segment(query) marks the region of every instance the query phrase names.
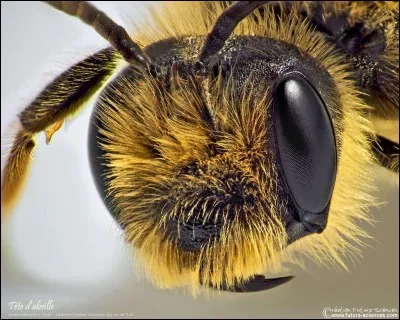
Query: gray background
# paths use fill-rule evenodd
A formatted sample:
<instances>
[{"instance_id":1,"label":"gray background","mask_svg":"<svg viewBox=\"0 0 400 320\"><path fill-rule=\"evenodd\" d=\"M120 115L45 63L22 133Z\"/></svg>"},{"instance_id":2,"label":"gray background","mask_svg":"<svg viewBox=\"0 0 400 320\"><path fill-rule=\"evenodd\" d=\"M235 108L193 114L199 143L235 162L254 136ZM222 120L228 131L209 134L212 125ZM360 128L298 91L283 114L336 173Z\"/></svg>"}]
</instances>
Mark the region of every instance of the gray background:
<instances>
[{"instance_id":1,"label":"gray background","mask_svg":"<svg viewBox=\"0 0 400 320\"><path fill-rule=\"evenodd\" d=\"M201 297L194 299L180 291L162 291L155 288L144 279L139 279L132 269L134 262L122 241L118 229L101 203L90 174L87 153L87 130L92 107L88 107L82 114L58 131L48 147L44 142L44 135L40 134L30 177L23 195L11 218L2 221L1 305L3 317L11 316L8 303L15 300L23 303L53 300L56 312L79 313L129 313L134 317L159 318L182 317L195 318L206 317L237 318L256 317L296 318L300 317L321 318L324 307L371 308L398 308L398 250L399 232L398 221L399 205L398 190L391 176L384 169L375 168L377 194L381 202L389 202L372 212L378 221L374 227L366 226L375 239L368 242L370 247L363 250L364 258L355 263L349 262L351 272L330 270L307 261L305 270L293 266L290 271L297 276L294 281L272 291L248 294L225 293L211 297ZM19 110L40 90L47 80L88 54L106 45L105 41L86 25L39 2L1 2L1 103L2 149L7 126ZM96 2L97 6L105 11L120 24L125 23L127 15L140 22L147 16L144 3Z\"/></svg>"}]
</instances>

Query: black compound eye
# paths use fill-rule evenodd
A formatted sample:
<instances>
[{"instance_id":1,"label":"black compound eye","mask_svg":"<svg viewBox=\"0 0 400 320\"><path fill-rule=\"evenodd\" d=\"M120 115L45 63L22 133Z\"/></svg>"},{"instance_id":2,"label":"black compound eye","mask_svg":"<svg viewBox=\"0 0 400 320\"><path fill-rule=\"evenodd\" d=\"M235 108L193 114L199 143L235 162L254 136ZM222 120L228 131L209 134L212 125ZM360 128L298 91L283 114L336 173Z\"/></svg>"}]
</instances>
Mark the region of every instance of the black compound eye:
<instances>
[{"instance_id":1,"label":"black compound eye","mask_svg":"<svg viewBox=\"0 0 400 320\"><path fill-rule=\"evenodd\" d=\"M337 158L335 136L331 120L324 102L309 81L299 73L290 73L281 78L277 84L274 94L274 112L277 148L284 179L294 202L301 215L308 213L320 214L327 209L332 195L336 176L336 166Z\"/></svg>"}]
</instances>

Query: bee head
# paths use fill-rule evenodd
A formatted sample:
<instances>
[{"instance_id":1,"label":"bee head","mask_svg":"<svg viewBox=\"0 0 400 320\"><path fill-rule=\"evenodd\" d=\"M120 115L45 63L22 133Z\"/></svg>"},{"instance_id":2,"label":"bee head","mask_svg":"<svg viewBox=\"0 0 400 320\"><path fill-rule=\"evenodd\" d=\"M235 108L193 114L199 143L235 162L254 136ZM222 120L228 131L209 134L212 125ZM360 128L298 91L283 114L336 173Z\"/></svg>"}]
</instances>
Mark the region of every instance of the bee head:
<instances>
[{"instance_id":1,"label":"bee head","mask_svg":"<svg viewBox=\"0 0 400 320\"><path fill-rule=\"evenodd\" d=\"M324 256L332 256L341 263L338 253L353 249L343 241L343 233L363 235L353 222L355 217L363 217L363 201L351 201L353 196L364 197L361 188L366 180L358 162L369 163L370 156L367 150L369 126L362 116L363 107L351 80L346 78L340 58L334 55L330 46L303 26L266 37L232 36L218 53L203 66L196 65L195 59L202 37L163 41L151 45L146 51L155 64L166 70L163 80L137 74L133 78L121 77L108 89L99 111L101 144L107 169L107 193L118 221L123 228L128 242L133 244L138 260L142 262L151 281L161 287L191 286L196 289L200 283L211 283L214 287L231 286L258 273L278 270L288 249L306 252L320 260ZM353 168L352 180L345 172L343 168ZM351 203L352 209L347 211L345 203ZM288 20L290 25L296 25L295 20Z\"/></svg>"},{"instance_id":2,"label":"bee head","mask_svg":"<svg viewBox=\"0 0 400 320\"><path fill-rule=\"evenodd\" d=\"M118 218L132 242L144 251L182 261L179 265L196 269L201 282L210 281L218 286L225 282L231 283L261 271L269 261L274 261L287 244L309 233L320 232L324 229L336 174L336 145L333 126L327 107L318 90L335 91L333 83L322 71L316 88L308 78L311 70L316 67L312 60L283 48L268 57L241 50L246 44L243 40L230 57L231 65L222 73L226 57L209 64L207 77L180 77L178 86L163 95L154 94L155 84L151 78L141 80L129 90L114 90L101 116L105 124L100 133L108 138L103 147L110 164L110 191L120 214ZM276 59L282 59L282 53L291 56L290 63L278 65ZM315 215L319 218L311 221L302 220L307 215ZM257 68L260 63L264 63L264 71ZM162 251L156 245L169 247ZM324 169L320 168L320 161L325 162Z\"/></svg>"}]
</instances>

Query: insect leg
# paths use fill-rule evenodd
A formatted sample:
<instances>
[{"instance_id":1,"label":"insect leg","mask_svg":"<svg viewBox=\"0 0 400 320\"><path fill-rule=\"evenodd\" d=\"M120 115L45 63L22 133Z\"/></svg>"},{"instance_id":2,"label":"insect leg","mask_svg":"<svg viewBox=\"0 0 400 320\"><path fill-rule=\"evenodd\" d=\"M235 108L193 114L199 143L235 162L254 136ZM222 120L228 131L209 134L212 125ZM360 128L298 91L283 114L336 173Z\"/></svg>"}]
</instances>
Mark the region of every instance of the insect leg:
<instances>
[{"instance_id":1,"label":"insect leg","mask_svg":"<svg viewBox=\"0 0 400 320\"><path fill-rule=\"evenodd\" d=\"M29 168L30 161L35 145L34 135L43 131L47 131L47 138L49 138L49 134L63 123L65 119L77 113L91 97L93 97L113 74L123 59L114 49L109 48L99 51L99 52L76 64L61 74L52 82L45 87L42 91L19 115L20 128L14 140L6 161L2 174L1 197L2 212L9 212L18 197Z\"/></svg>"},{"instance_id":2,"label":"insect leg","mask_svg":"<svg viewBox=\"0 0 400 320\"><path fill-rule=\"evenodd\" d=\"M373 144L373 150L376 158L380 165L394 172L399 173L399 144L388 139L382 136L378 135L376 140Z\"/></svg>"}]
</instances>

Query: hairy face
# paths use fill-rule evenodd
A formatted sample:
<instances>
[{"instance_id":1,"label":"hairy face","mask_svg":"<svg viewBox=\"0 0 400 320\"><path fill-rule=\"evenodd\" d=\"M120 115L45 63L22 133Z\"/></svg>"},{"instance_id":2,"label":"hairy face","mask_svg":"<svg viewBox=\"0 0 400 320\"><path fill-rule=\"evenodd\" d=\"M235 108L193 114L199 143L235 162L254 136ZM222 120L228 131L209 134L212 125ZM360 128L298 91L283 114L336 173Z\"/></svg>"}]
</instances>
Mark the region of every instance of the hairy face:
<instances>
[{"instance_id":1,"label":"hairy face","mask_svg":"<svg viewBox=\"0 0 400 320\"><path fill-rule=\"evenodd\" d=\"M171 255L188 262L179 262L180 266L196 267L206 282L216 275L215 270L223 270L215 281L221 283L226 273L242 275L244 269L251 269L250 265L260 263L259 270L267 259L282 249L286 242L282 214L284 205L277 195L279 191L277 172L268 134L268 95L255 103L251 89L239 101L228 94L231 90L221 88L221 93L214 92L218 109L212 122L219 128L213 128L204 118L204 100L190 84L181 82L181 88L164 99L159 100L148 91L153 88L144 81L131 91L133 96L117 93L113 96L121 113L109 112L110 108L103 109L106 126L102 134L108 138L104 146L110 165L110 189L120 212L119 221L125 228L129 241L139 247L160 245L169 247L161 255Z\"/></svg>"},{"instance_id":2,"label":"hairy face","mask_svg":"<svg viewBox=\"0 0 400 320\"><path fill-rule=\"evenodd\" d=\"M217 288L226 285L230 286L257 273L279 270L281 260L295 260L295 251L301 251L319 260L325 259L342 263L340 254L357 251L347 239L358 242L365 234L355 224L355 219L366 219L364 206L372 200L365 185L367 175L362 168L370 162L367 135L370 131L369 123L363 116L364 108L352 83L344 72L343 62L322 39L310 31L305 23L299 24L295 14L288 16L280 26L268 13L265 18L267 28L262 30L249 20L241 33L231 39L215 58L215 73L210 77L193 79L179 75L167 94L151 77L138 76L135 80L121 76L101 99L102 107L100 112L102 147L107 165L108 191L128 241L132 243L151 280L160 287L171 287L189 285L194 289L201 283L210 283ZM289 190L276 143L276 118L273 111L282 107L276 98L276 86L280 79L290 72L300 72L325 105L332 122L337 150L337 171L333 193L328 205L329 221L323 233L309 236L295 242L287 249L288 240L287 227L299 212L295 197ZM167 41L168 49L164 56L152 57L160 65L170 66L172 57L189 61L195 54L202 37ZM302 182L306 189L314 180L305 176ZM148 49L149 54L158 50L157 44ZM159 44L165 49L165 41Z\"/></svg>"}]
</instances>

